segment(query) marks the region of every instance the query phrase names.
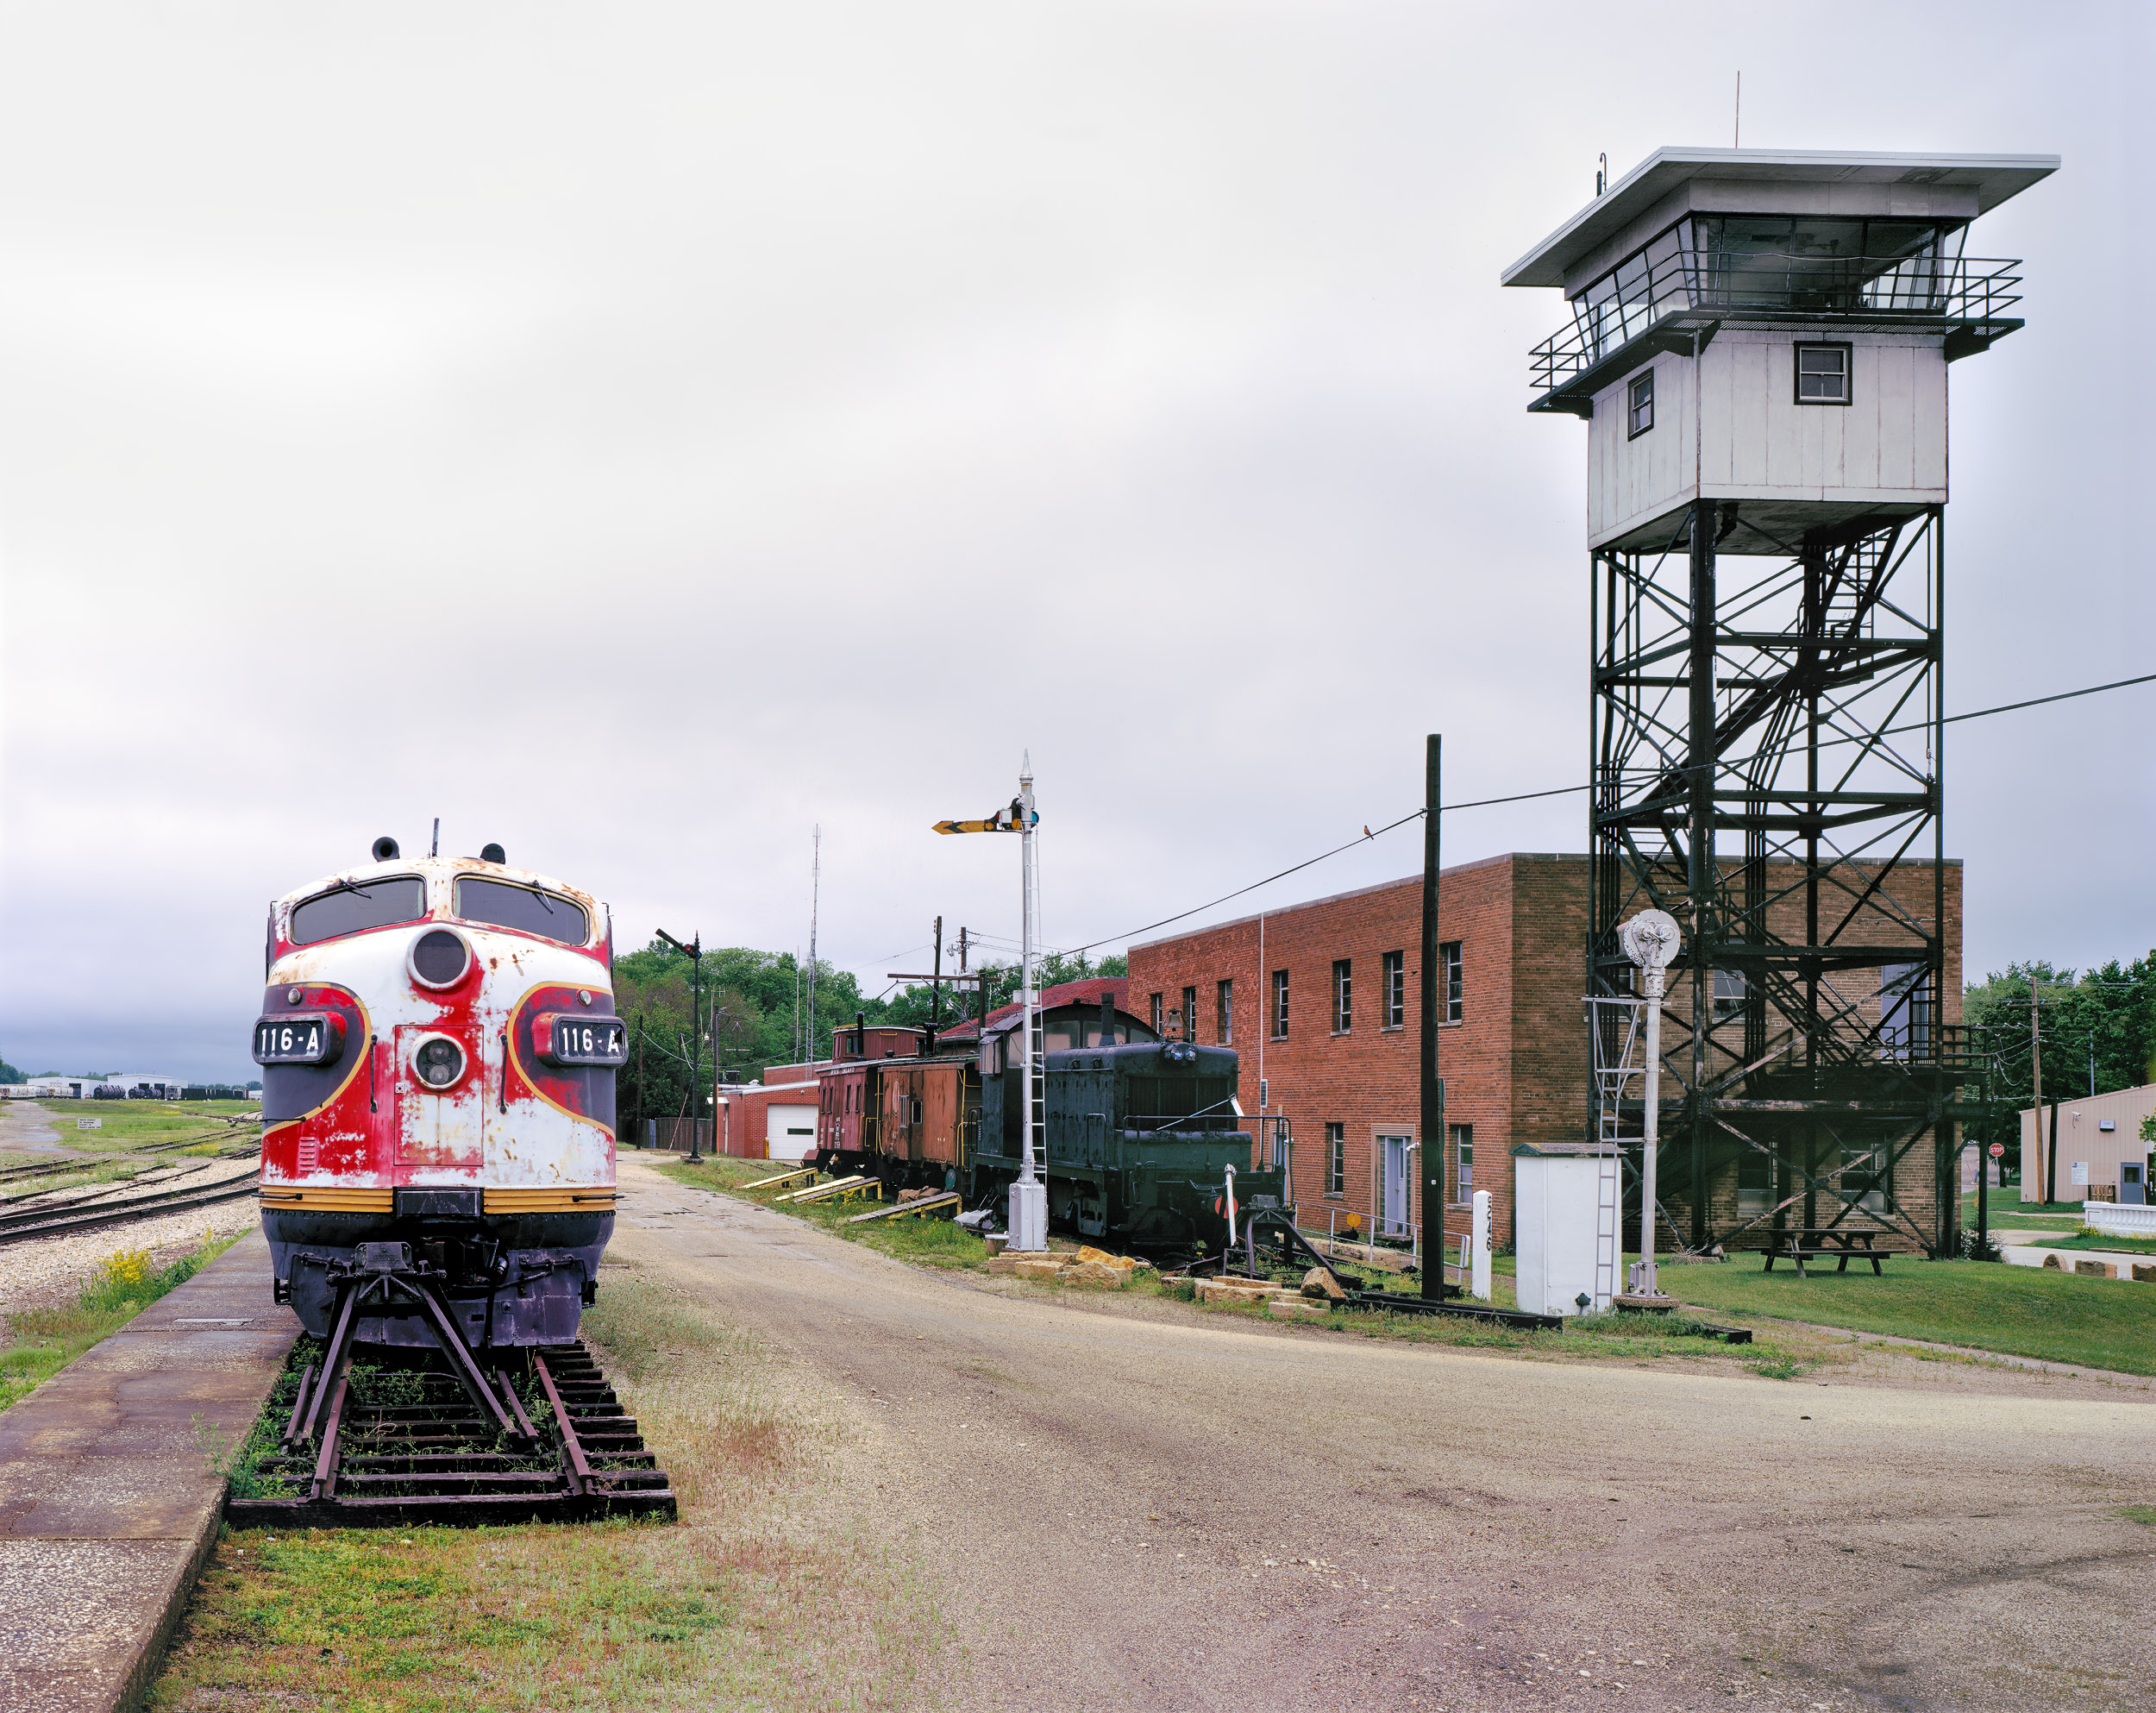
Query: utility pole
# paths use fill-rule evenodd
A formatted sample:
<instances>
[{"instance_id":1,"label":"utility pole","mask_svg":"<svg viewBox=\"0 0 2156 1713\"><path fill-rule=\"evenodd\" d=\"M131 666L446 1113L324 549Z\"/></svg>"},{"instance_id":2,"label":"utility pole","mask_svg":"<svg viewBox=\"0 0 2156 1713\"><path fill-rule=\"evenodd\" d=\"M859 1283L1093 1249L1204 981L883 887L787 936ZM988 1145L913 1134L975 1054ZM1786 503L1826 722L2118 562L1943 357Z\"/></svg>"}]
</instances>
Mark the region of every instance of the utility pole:
<instances>
[{"instance_id":1,"label":"utility pole","mask_svg":"<svg viewBox=\"0 0 2156 1713\"><path fill-rule=\"evenodd\" d=\"M2042 1108L2042 1089L2040 1059L2040 1003L2038 998L2038 982L2032 968L2030 977L2031 992L2032 1061L2032 1122L2037 1159L2039 1185L2041 1200L2047 1204L2053 1199L2055 1169L2055 1145L2048 1167L2045 1159ZM2024 1183L2027 1176L2027 1164L2024 1161Z\"/></svg>"},{"instance_id":2,"label":"utility pole","mask_svg":"<svg viewBox=\"0 0 2156 1713\"><path fill-rule=\"evenodd\" d=\"M807 1030L805 1043L808 1063L814 1063L818 1059L815 1025L815 1007L818 949L818 914L820 900L820 823L813 830L812 920L806 987L807 997L806 1013Z\"/></svg>"},{"instance_id":3,"label":"utility pole","mask_svg":"<svg viewBox=\"0 0 2156 1713\"><path fill-rule=\"evenodd\" d=\"M702 1106L705 1101L701 1088L701 1045L703 1034L700 976L700 932L686 944L661 931L657 931L658 938L692 959L692 1028L690 1033L690 1092L691 1147L687 1164L700 1164L699 1139Z\"/></svg>"},{"instance_id":4,"label":"utility pole","mask_svg":"<svg viewBox=\"0 0 2156 1713\"><path fill-rule=\"evenodd\" d=\"M1445 1296L1445 1152L1446 1140L1444 1091L1439 1069L1438 1028L1448 987L1440 954L1438 884L1441 854L1441 735L1426 737L1424 869L1421 904L1420 1153L1422 1168L1422 1297L1433 1302ZM1260 1025L1261 1055L1267 1026ZM1269 973L1260 968L1260 981L1267 980Z\"/></svg>"},{"instance_id":5,"label":"utility pole","mask_svg":"<svg viewBox=\"0 0 2156 1713\"><path fill-rule=\"evenodd\" d=\"M940 1032L940 988L942 978L941 966L943 953L943 919L939 914L935 918L933 932L933 956L931 987L931 1020L927 1039L931 1049Z\"/></svg>"}]
</instances>

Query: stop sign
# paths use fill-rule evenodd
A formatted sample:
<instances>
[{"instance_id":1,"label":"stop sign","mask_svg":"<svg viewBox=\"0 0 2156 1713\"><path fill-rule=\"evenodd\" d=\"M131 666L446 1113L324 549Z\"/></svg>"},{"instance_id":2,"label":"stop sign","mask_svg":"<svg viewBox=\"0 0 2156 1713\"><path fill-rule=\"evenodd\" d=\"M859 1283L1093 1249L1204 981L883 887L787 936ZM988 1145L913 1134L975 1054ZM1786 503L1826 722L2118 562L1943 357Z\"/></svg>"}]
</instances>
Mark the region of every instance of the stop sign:
<instances>
[{"instance_id":1,"label":"stop sign","mask_svg":"<svg viewBox=\"0 0 2156 1713\"><path fill-rule=\"evenodd\" d=\"M2003 1144L1996 1142L1990 1145L1989 1153L1994 1158L2002 1158L2005 1150Z\"/></svg>"}]
</instances>

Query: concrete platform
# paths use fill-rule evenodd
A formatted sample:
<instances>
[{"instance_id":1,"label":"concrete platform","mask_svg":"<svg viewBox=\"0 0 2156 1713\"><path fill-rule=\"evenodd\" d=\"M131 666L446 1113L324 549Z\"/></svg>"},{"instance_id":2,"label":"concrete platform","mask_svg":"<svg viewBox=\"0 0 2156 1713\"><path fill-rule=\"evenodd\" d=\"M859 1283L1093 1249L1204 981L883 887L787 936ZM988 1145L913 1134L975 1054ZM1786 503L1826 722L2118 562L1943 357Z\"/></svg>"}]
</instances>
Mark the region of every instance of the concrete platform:
<instances>
[{"instance_id":1,"label":"concrete platform","mask_svg":"<svg viewBox=\"0 0 2156 1713\"><path fill-rule=\"evenodd\" d=\"M129 1707L148 1685L216 1535L225 1482L209 1469L200 1435L213 1428L229 1442L245 1432L257 1415L300 1327L290 1309L274 1305L266 1243L259 1230L0 1416L0 1708L13 1713L73 1713Z\"/></svg>"}]
</instances>

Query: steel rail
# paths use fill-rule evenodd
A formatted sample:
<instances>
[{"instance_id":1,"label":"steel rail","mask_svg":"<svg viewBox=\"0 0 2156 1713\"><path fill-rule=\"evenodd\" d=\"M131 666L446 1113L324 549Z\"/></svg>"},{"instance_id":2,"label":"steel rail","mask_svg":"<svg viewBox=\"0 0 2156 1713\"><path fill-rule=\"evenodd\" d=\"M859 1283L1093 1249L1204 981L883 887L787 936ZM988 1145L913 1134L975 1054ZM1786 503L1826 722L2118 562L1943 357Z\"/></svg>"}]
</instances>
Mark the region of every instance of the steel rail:
<instances>
[{"instance_id":1,"label":"steel rail","mask_svg":"<svg viewBox=\"0 0 2156 1713\"><path fill-rule=\"evenodd\" d=\"M260 1182L251 1177L238 1183L222 1185L172 1196L147 1197L135 1202L116 1204L91 1212L34 1224L26 1223L0 1229L0 1246L50 1236L61 1235L196 1209L257 1194Z\"/></svg>"}]
</instances>

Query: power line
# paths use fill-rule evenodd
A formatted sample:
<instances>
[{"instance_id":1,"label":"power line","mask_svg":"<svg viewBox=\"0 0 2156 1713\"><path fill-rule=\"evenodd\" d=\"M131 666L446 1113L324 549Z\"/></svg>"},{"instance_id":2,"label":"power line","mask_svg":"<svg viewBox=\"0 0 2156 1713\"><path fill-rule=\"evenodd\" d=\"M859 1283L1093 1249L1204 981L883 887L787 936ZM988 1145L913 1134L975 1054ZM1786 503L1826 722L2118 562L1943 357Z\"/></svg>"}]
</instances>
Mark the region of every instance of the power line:
<instances>
[{"instance_id":1,"label":"power line","mask_svg":"<svg viewBox=\"0 0 2156 1713\"><path fill-rule=\"evenodd\" d=\"M1373 831L1366 827L1362 836L1209 901L1145 926L1069 949L1066 955L1075 955L1174 924L1261 888L1423 818L1426 812L1419 808ZM2156 681L2156 673L1944 717L1940 724L1957 723ZM1589 783L1440 806L1441 814L1576 794L1594 788ZM1932 722L1925 721L1888 729L1874 736L1927 729ZM1825 740L1836 744L1866 740L1852 737Z\"/></svg>"}]
</instances>

